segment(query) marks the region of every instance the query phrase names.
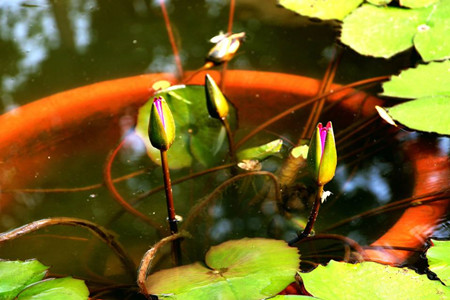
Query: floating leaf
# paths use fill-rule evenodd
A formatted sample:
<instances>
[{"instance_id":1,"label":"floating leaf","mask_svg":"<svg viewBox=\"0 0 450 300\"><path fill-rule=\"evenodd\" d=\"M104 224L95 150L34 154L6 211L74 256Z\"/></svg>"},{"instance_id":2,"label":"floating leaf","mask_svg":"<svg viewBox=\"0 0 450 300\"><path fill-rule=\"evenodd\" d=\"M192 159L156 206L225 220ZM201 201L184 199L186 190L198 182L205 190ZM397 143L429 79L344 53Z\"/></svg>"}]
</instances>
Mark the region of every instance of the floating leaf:
<instances>
[{"instance_id":1,"label":"floating leaf","mask_svg":"<svg viewBox=\"0 0 450 300\"><path fill-rule=\"evenodd\" d=\"M357 264L353 264L331 261L327 266L319 266L310 273L301 274L306 290L314 296L324 300L355 299L425 299L430 300L439 299L441 300L450 298L450 289L442 285L441 282L429 280L426 275L419 275L415 271L405 268L397 268L372 262L365 262Z\"/></svg>"},{"instance_id":2,"label":"floating leaf","mask_svg":"<svg viewBox=\"0 0 450 300\"><path fill-rule=\"evenodd\" d=\"M42 280L45 276L48 268L36 260L28 260L26 261L0 261L0 299L14 299L17 294L24 288L28 285Z\"/></svg>"},{"instance_id":3,"label":"floating leaf","mask_svg":"<svg viewBox=\"0 0 450 300\"><path fill-rule=\"evenodd\" d=\"M424 61L438 60L450 58L450 0L442 0L437 3L431 12L430 15L424 23L418 27L418 31L414 38L414 43L415 47L422 57Z\"/></svg>"},{"instance_id":4,"label":"floating leaf","mask_svg":"<svg viewBox=\"0 0 450 300\"><path fill-rule=\"evenodd\" d=\"M272 296L284 289L287 285L293 282L299 263L299 256L296 248L289 247L284 241L256 238L251 239L246 238L239 240L229 241L213 247L207 253L205 259L205 265L199 262L184 266L160 271L147 278L147 287L151 294L156 294L161 300L166 298L187 300L192 299L240 299L245 300L260 299Z\"/></svg>"},{"instance_id":5,"label":"floating leaf","mask_svg":"<svg viewBox=\"0 0 450 300\"><path fill-rule=\"evenodd\" d=\"M24 290L18 295L17 300L30 300L34 299L45 300L88 300L89 292L83 280L74 279L71 277L66 277L64 278L54 279L50 279L39 282L30 286Z\"/></svg>"},{"instance_id":6,"label":"floating leaf","mask_svg":"<svg viewBox=\"0 0 450 300\"><path fill-rule=\"evenodd\" d=\"M282 139L278 139L263 145L246 149L241 151L237 153L237 156L238 160L250 160L248 159L262 160L268 157L279 153L281 150L283 143Z\"/></svg>"},{"instance_id":7,"label":"floating leaf","mask_svg":"<svg viewBox=\"0 0 450 300\"><path fill-rule=\"evenodd\" d=\"M365 4L354 11L344 19L341 36L341 41L361 54L371 56L388 58L413 46L413 38L417 31L418 26L424 23L432 8L418 9L405 9L393 7L380 7L369 4Z\"/></svg>"},{"instance_id":8,"label":"floating leaf","mask_svg":"<svg viewBox=\"0 0 450 300\"><path fill-rule=\"evenodd\" d=\"M444 241L432 240L433 246L428 250L426 254L429 264L429 269L437 275L442 282L448 286L450 286L450 241Z\"/></svg>"},{"instance_id":9,"label":"floating leaf","mask_svg":"<svg viewBox=\"0 0 450 300\"><path fill-rule=\"evenodd\" d=\"M389 4L392 0L367 0L367 2L368 2L375 5L385 5Z\"/></svg>"},{"instance_id":10,"label":"floating leaf","mask_svg":"<svg viewBox=\"0 0 450 300\"><path fill-rule=\"evenodd\" d=\"M279 4L288 9L305 16L327 20L332 19L343 20L345 17L347 15L361 4L364 0L331 0L327 1L307 0L279 0Z\"/></svg>"},{"instance_id":11,"label":"floating leaf","mask_svg":"<svg viewBox=\"0 0 450 300\"><path fill-rule=\"evenodd\" d=\"M295 295L277 295L277 296L270 298L267 299L270 300L304 300L308 300L317 299L309 296Z\"/></svg>"},{"instance_id":12,"label":"floating leaf","mask_svg":"<svg viewBox=\"0 0 450 300\"><path fill-rule=\"evenodd\" d=\"M169 167L175 169L191 166L194 160L199 162L205 166L209 166L214 165L222 161L226 156L228 150L228 146L221 122L210 117L207 110L204 86L187 86L182 85L171 87L156 94L163 96L170 108L176 125L176 137L168 153ZM150 99L146 104L139 109L137 124L135 129L137 134L141 137L146 147L149 157L160 165L160 154L159 150L151 146L148 137L148 125L151 106L153 99ZM235 110L230 106L229 122L233 125L236 118Z\"/></svg>"},{"instance_id":13,"label":"floating leaf","mask_svg":"<svg viewBox=\"0 0 450 300\"><path fill-rule=\"evenodd\" d=\"M450 135L450 96L437 96L435 97L425 97L410 101L388 108L387 111L391 118L409 128L420 131L429 132L433 132L445 135Z\"/></svg>"},{"instance_id":14,"label":"floating leaf","mask_svg":"<svg viewBox=\"0 0 450 300\"><path fill-rule=\"evenodd\" d=\"M424 65L420 65L415 68L408 69L402 72L397 76L392 76L390 81L383 83L383 91L382 95L387 96L403 98L416 98L435 95L450 95L450 60L442 62L434 62Z\"/></svg>"},{"instance_id":15,"label":"floating leaf","mask_svg":"<svg viewBox=\"0 0 450 300\"><path fill-rule=\"evenodd\" d=\"M440 0L400 0L400 5L403 6L411 8L418 8L428 6Z\"/></svg>"}]
</instances>

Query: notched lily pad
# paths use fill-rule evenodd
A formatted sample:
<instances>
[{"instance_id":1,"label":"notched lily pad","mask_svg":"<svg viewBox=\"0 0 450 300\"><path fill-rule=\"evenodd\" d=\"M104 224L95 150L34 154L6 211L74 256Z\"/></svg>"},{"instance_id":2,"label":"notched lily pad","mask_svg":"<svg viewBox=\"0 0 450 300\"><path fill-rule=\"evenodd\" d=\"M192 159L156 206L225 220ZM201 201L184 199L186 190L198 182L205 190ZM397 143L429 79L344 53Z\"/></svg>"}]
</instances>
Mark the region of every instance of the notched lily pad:
<instances>
[{"instance_id":1,"label":"notched lily pad","mask_svg":"<svg viewBox=\"0 0 450 300\"><path fill-rule=\"evenodd\" d=\"M391 77L390 81L383 83L383 91L382 95L386 96L404 98L420 98L418 97L445 95L450 96L450 60L442 62L434 62L424 65L419 65L415 68L411 68L401 72L399 75Z\"/></svg>"},{"instance_id":2,"label":"notched lily pad","mask_svg":"<svg viewBox=\"0 0 450 300\"><path fill-rule=\"evenodd\" d=\"M45 300L84 300L88 299L89 293L84 281L70 277L63 278L55 279L50 279L39 282L28 287L19 294L16 299L19 300L30 300L34 299Z\"/></svg>"},{"instance_id":3,"label":"notched lily pad","mask_svg":"<svg viewBox=\"0 0 450 300\"><path fill-rule=\"evenodd\" d=\"M239 240L229 241L213 247L206 253L205 264L197 262L193 264L160 271L148 277L146 284L149 292L157 295L161 299L240 299L244 300L261 299L275 295L282 290L293 281L299 265L299 257L298 250L289 246L283 241L258 238L247 238Z\"/></svg>"},{"instance_id":4,"label":"notched lily pad","mask_svg":"<svg viewBox=\"0 0 450 300\"><path fill-rule=\"evenodd\" d=\"M388 299L416 299L439 300L450 298L450 289L437 281L429 280L426 275L419 275L415 271L405 268L397 268L372 262L366 262L354 264L332 261L326 266L320 266L309 273L301 274L306 290L314 296L324 300L349 299Z\"/></svg>"},{"instance_id":5,"label":"notched lily pad","mask_svg":"<svg viewBox=\"0 0 450 300\"><path fill-rule=\"evenodd\" d=\"M191 166L194 161L198 162L205 166L211 166L219 163L226 157L228 150L228 145L226 139L226 135L220 121L210 117L207 110L204 86L189 86L179 85L160 91L156 95L163 96L171 110L176 126L176 137L171 147L167 153L169 160L169 167L175 169ZM148 127L150 112L153 100L153 98L143 105L139 110L135 131L140 136L146 147L149 157L158 164L160 164L160 152L150 144L148 136ZM230 104L229 123L234 127L236 123L236 112Z\"/></svg>"},{"instance_id":6,"label":"notched lily pad","mask_svg":"<svg viewBox=\"0 0 450 300\"><path fill-rule=\"evenodd\" d=\"M448 286L450 286L450 241L445 241L431 240L433 244L428 250L426 254L429 264L429 269L437 275L442 282Z\"/></svg>"},{"instance_id":7,"label":"notched lily pad","mask_svg":"<svg viewBox=\"0 0 450 300\"><path fill-rule=\"evenodd\" d=\"M279 4L282 6L299 14L310 17L317 18L324 20L328 20L332 19L343 20L345 17L347 15L361 4L364 0L330 0L326 1L308 0L279 0Z\"/></svg>"},{"instance_id":8,"label":"notched lily pad","mask_svg":"<svg viewBox=\"0 0 450 300\"><path fill-rule=\"evenodd\" d=\"M365 4L355 10L348 16L344 19L342 28L341 41L352 48L359 53L365 55L388 58L413 46L413 39L419 25L423 24L429 14L430 8L411 10L393 7L382 7L369 4Z\"/></svg>"},{"instance_id":9,"label":"notched lily pad","mask_svg":"<svg viewBox=\"0 0 450 300\"><path fill-rule=\"evenodd\" d=\"M386 109L389 116L397 122L411 129L426 132L433 132L445 135L450 135L450 97L444 96L437 96L435 97L425 97L403 103Z\"/></svg>"},{"instance_id":10,"label":"notched lily pad","mask_svg":"<svg viewBox=\"0 0 450 300\"><path fill-rule=\"evenodd\" d=\"M19 292L28 285L42 280L46 275L48 268L36 260L18 261L12 261L0 260L0 299L14 299Z\"/></svg>"}]
</instances>

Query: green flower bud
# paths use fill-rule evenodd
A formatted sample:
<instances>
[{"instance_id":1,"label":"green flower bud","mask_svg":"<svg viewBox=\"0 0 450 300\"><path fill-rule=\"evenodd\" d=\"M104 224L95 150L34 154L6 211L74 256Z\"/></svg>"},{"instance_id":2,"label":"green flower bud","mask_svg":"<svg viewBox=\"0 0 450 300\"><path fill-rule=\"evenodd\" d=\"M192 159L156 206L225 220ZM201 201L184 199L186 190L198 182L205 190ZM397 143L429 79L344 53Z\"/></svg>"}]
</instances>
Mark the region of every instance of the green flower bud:
<instances>
[{"instance_id":1,"label":"green flower bud","mask_svg":"<svg viewBox=\"0 0 450 300\"><path fill-rule=\"evenodd\" d=\"M313 136L310 142L307 159L308 164L317 183L317 184L322 186L329 182L334 177L337 163L337 155L334 135L331 122L328 122L327 126L323 127L321 123L319 123Z\"/></svg>"},{"instance_id":2,"label":"green flower bud","mask_svg":"<svg viewBox=\"0 0 450 300\"><path fill-rule=\"evenodd\" d=\"M206 74L205 79L205 87L206 99L208 111L211 117L218 119L225 119L228 115L229 110L228 103L225 97L213 79L209 74Z\"/></svg>"},{"instance_id":3,"label":"green flower bud","mask_svg":"<svg viewBox=\"0 0 450 300\"><path fill-rule=\"evenodd\" d=\"M172 144L174 140L175 136L175 125L173 117L169 107L164 99L160 96L155 98L151 109L149 125L149 136L151 144L156 148L160 150L168 150Z\"/></svg>"}]
</instances>

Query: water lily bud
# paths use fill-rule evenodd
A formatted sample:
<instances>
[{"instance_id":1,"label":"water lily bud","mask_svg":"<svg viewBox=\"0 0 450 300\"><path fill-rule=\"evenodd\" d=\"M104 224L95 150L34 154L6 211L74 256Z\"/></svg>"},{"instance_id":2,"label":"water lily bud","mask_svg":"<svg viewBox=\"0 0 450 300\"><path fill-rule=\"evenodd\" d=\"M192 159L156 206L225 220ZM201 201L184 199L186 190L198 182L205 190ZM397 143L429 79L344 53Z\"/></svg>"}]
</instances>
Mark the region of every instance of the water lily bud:
<instances>
[{"instance_id":1,"label":"water lily bud","mask_svg":"<svg viewBox=\"0 0 450 300\"><path fill-rule=\"evenodd\" d=\"M230 60L234 55L237 51L242 41L245 37L245 32L238 33L234 34L224 34L221 32L220 34L212 38L211 41L216 44L209 52L207 56L207 61L210 61L217 65Z\"/></svg>"},{"instance_id":2,"label":"water lily bud","mask_svg":"<svg viewBox=\"0 0 450 300\"><path fill-rule=\"evenodd\" d=\"M208 111L211 117L218 119L225 119L228 115L229 110L228 103L225 97L213 79L209 74L206 74L205 79L205 87L206 99Z\"/></svg>"},{"instance_id":3,"label":"water lily bud","mask_svg":"<svg viewBox=\"0 0 450 300\"><path fill-rule=\"evenodd\" d=\"M334 135L331 122L328 122L326 127L323 127L321 123L319 123L310 142L307 160L314 177L319 185L324 185L330 181L334 176L337 163L337 155Z\"/></svg>"},{"instance_id":4,"label":"water lily bud","mask_svg":"<svg viewBox=\"0 0 450 300\"><path fill-rule=\"evenodd\" d=\"M151 109L149 127L149 136L151 144L156 148L160 150L168 150L172 144L174 140L175 136L175 125L173 117L169 107L164 99L160 96L154 98L153 104Z\"/></svg>"}]
</instances>

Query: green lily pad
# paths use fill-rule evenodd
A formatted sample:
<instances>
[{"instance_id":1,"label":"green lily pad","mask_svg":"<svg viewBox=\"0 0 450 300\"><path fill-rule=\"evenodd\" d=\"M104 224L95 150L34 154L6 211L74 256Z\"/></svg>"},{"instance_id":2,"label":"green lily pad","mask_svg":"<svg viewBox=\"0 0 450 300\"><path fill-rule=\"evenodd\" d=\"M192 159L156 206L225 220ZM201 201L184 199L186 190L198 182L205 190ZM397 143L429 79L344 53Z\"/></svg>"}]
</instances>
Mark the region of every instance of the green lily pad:
<instances>
[{"instance_id":1,"label":"green lily pad","mask_svg":"<svg viewBox=\"0 0 450 300\"><path fill-rule=\"evenodd\" d=\"M372 262L366 262L354 264L332 261L326 266L320 266L309 273L301 274L306 290L314 296L324 300L355 299L414 299L421 300L448 299L450 296L450 289L442 285L441 282L429 280L426 275L419 275L415 271L405 268L397 268Z\"/></svg>"},{"instance_id":2,"label":"green lily pad","mask_svg":"<svg viewBox=\"0 0 450 300\"><path fill-rule=\"evenodd\" d=\"M173 169L177 169L191 166L195 160L205 166L210 166L218 164L226 157L228 150L228 145L221 122L210 117L207 110L204 86L187 86L181 85L171 87L156 94L159 96L163 96L171 110L176 126L176 136L174 142L168 152L169 167ZM135 131L142 139L146 147L149 157L155 162L160 164L160 152L150 144L148 136L148 123L153 99L151 99L145 104L139 110ZM236 118L235 110L230 106L229 122L234 126Z\"/></svg>"},{"instance_id":3,"label":"green lily pad","mask_svg":"<svg viewBox=\"0 0 450 300\"><path fill-rule=\"evenodd\" d=\"M194 299L240 299L244 300L261 299L275 295L295 280L294 278L299 266L299 257L298 250L289 246L283 241L258 238L246 238L239 240L229 241L213 247L206 253L205 264L197 262L193 264L160 271L148 277L146 284L150 293L155 294L161 299L181 299L185 300Z\"/></svg>"},{"instance_id":4,"label":"green lily pad","mask_svg":"<svg viewBox=\"0 0 450 300\"><path fill-rule=\"evenodd\" d=\"M400 5L406 7L412 8L416 8L425 7L437 2L438 0L400 0Z\"/></svg>"},{"instance_id":5,"label":"green lily pad","mask_svg":"<svg viewBox=\"0 0 450 300\"><path fill-rule=\"evenodd\" d=\"M45 300L88 300L89 292L83 280L74 279L71 277L66 277L64 278L54 279L50 279L39 282L30 286L24 290L17 296L17 300L30 300L34 299Z\"/></svg>"},{"instance_id":6,"label":"green lily pad","mask_svg":"<svg viewBox=\"0 0 450 300\"><path fill-rule=\"evenodd\" d=\"M343 20L345 17L347 15L361 4L364 0L331 0L327 1L307 0L279 0L279 4L284 7L297 13L305 16L327 20L332 19Z\"/></svg>"},{"instance_id":7,"label":"green lily pad","mask_svg":"<svg viewBox=\"0 0 450 300\"><path fill-rule=\"evenodd\" d=\"M368 2L375 5L385 5L389 4L392 0L367 0L367 2Z\"/></svg>"},{"instance_id":8,"label":"green lily pad","mask_svg":"<svg viewBox=\"0 0 450 300\"><path fill-rule=\"evenodd\" d=\"M0 299L14 299L16 295L28 285L39 281L43 279L47 273L48 267L43 265L39 261L35 260L28 260L26 261L0 261Z\"/></svg>"},{"instance_id":9,"label":"green lily pad","mask_svg":"<svg viewBox=\"0 0 450 300\"><path fill-rule=\"evenodd\" d=\"M262 160L270 156L277 154L281 151L283 143L282 139L278 139L263 145L246 149L241 151L237 153L237 156L238 160L247 160L249 159Z\"/></svg>"},{"instance_id":10,"label":"green lily pad","mask_svg":"<svg viewBox=\"0 0 450 300\"><path fill-rule=\"evenodd\" d=\"M393 7L382 7L369 4L365 4L355 10L348 16L344 19L341 36L341 41L361 54L366 55L388 58L413 46L413 38L417 31L418 26L424 23L432 8L416 9L412 10Z\"/></svg>"},{"instance_id":11,"label":"green lily pad","mask_svg":"<svg viewBox=\"0 0 450 300\"><path fill-rule=\"evenodd\" d=\"M382 95L387 96L403 98L416 98L437 95L450 95L450 60L442 62L434 62L424 65L420 65L415 68L408 69L402 72L397 76L392 76L391 79L383 84L383 91Z\"/></svg>"},{"instance_id":12,"label":"green lily pad","mask_svg":"<svg viewBox=\"0 0 450 300\"><path fill-rule=\"evenodd\" d=\"M418 27L418 31L414 38L414 43L415 47L420 54L424 61L438 60L450 58L450 0L442 0L437 3L424 23Z\"/></svg>"},{"instance_id":13,"label":"green lily pad","mask_svg":"<svg viewBox=\"0 0 450 300\"><path fill-rule=\"evenodd\" d=\"M433 132L445 135L450 135L450 96L438 96L434 97L425 97L403 103L386 109L391 118L409 128L420 131L427 132Z\"/></svg>"},{"instance_id":14,"label":"green lily pad","mask_svg":"<svg viewBox=\"0 0 450 300\"><path fill-rule=\"evenodd\" d=\"M435 273L439 278L442 282L448 286L450 286L450 241L444 241L432 240L433 246L428 250L426 254L429 264L429 269Z\"/></svg>"},{"instance_id":15,"label":"green lily pad","mask_svg":"<svg viewBox=\"0 0 450 300\"><path fill-rule=\"evenodd\" d=\"M316 299L316 298L308 296L298 295L277 295L277 296L270 298L267 299L274 300L299 300Z\"/></svg>"}]
</instances>

